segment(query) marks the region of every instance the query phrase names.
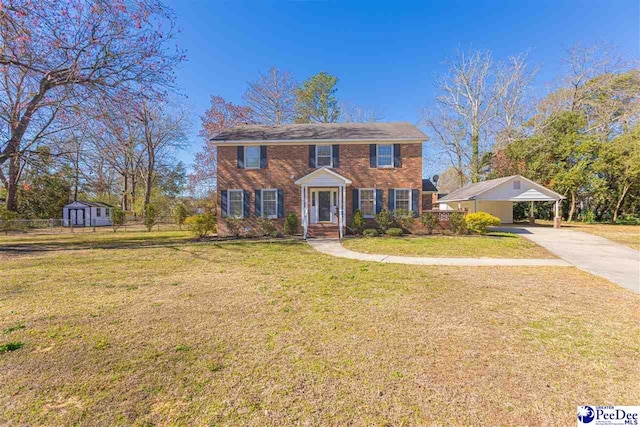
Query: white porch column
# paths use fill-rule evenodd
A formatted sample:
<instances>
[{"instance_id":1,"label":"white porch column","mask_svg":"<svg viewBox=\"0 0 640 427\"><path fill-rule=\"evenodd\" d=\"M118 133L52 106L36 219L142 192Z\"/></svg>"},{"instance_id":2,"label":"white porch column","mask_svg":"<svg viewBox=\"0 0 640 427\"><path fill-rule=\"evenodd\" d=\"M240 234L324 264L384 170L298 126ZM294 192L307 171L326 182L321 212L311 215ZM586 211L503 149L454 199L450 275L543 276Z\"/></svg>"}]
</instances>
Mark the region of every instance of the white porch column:
<instances>
[{"instance_id":1,"label":"white porch column","mask_svg":"<svg viewBox=\"0 0 640 427\"><path fill-rule=\"evenodd\" d=\"M555 213L554 224L554 228L561 228L560 206L560 200L556 200L555 207Z\"/></svg>"},{"instance_id":2,"label":"white porch column","mask_svg":"<svg viewBox=\"0 0 640 427\"><path fill-rule=\"evenodd\" d=\"M530 201L529 214L529 224L535 224L534 209L534 200Z\"/></svg>"},{"instance_id":3,"label":"white porch column","mask_svg":"<svg viewBox=\"0 0 640 427\"><path fill-rule=\"evenodd\" d=\"M341 238L344 236L344 233L346 229L346 187L344 184L341 188L342 196L342 211L341 218L342 216Z\"/></svg>"},{"instance_id":4,"label":"white porch column","mask_svg":"<svg viewBox=\"0 0 640 427\"><path fill-rule=\"evenodd\" d=\"M306 185L303 185L302 188L302 211L301 209L303 232L303 238L306 239L307 237L308 215L308 190Z\"/></svg>"},{"instance_id":5,"label":"white porch column","mask_svg":"<svg viewBox=\"0 0 640 427\"><path fill-rule=\"evenodd\" d=\"M343 223L344 219L343 214L343 206L344 202L343 197L343 186L339 186L338 189L338 211L339 219L338 223L339 229L339 238L343 238Z\"/></svg>"}]
</instances>

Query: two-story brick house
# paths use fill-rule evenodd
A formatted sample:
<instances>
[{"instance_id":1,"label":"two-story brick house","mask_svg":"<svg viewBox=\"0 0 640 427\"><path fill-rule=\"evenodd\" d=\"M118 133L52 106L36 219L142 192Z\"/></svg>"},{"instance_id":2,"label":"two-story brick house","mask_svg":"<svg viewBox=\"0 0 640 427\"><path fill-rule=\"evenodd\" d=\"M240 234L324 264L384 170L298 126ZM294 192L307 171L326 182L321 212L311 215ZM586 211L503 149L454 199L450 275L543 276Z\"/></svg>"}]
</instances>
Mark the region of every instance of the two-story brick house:
<instances>
[{"instance_id":1,"label":"two-story brick house","mask_svg":"<svg viewBox=\"0 0 640 427\"><path fill-rule=\"evenodd\" d=\"M259 232L256 220L262 216L273 219L278 228L282 228L286 215L292 211L299 217L304 237L333 234L343 236L357 208L368 218L385 208L389 210L404 209L418 215L422 205L422 143L428 137L410 123L349 123L281 125L277 126L243 125L222 132L213 139L218 148L218 235L228 235L225 218L239 218L243 231L250 234Z\"/></svg>"}]
</instances>

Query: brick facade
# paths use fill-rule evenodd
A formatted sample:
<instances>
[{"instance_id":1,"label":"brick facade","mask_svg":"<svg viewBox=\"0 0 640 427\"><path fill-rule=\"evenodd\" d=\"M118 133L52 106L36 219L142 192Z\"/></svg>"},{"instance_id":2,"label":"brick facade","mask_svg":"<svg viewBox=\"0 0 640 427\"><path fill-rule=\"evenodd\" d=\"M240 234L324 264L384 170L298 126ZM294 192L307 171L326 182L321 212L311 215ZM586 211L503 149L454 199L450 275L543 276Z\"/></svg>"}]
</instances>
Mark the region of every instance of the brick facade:
<instances>
[{"instance_id":1,"label":"brick facade","mask_svg":"<svg viewBox=\"0 0 640 427\"><path fill-rule=\"evenodd\" d=\"M218 148L218 234L223 236L228 234L221 212L221 191L236 189L251 191L249 218L240 220L245 234L254 234L258 231L255 213L255 189L280 189L284 191L284 215L294 211L301 222L301 190L295 181L317 169L309 167L309 145L287 145L267 145L267 167L262 169L242 169L237 167L237 146L222 146ZM383 190L383 206L387 207L388 189L398 188L421 189L422 181L422 145L418 143L401 144L402 165L398 168L371 168L369 157L370 144L340 144L339 153L339 167L331 169L352 181L352 185L346 188L347 203L346 208L346 225L350 223L352 215L352 188L375 188ZM284 218L273 220L278 228L282 229ZM418 200L418 206L422 206L422 200Z\"/></svg>"}]
</instances>

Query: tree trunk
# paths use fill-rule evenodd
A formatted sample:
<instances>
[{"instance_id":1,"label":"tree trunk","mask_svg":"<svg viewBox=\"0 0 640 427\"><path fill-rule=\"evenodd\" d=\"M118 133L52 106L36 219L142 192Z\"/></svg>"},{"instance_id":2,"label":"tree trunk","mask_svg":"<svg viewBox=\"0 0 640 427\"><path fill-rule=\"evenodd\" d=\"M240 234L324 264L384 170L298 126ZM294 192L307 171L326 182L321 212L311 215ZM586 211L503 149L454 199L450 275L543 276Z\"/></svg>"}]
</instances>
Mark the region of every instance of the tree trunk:
<instances>
[{"instance_id":1,"label":"tree trunk","mask_svg":"<svg viewBox=\"0 0 640 427\"><path fill-rule=\"evenodd\" d=\"M131 192L130 207L131 209L134 213L134 217L136 216L135 212L136 200L137 182L137 178L135 173L134 172L131 176Z\"/></svg>"},{"instance_id":2,"label":"tree trunk","mask_svg":"<svg viewBox=\"0 0 640 427\"><path fill-rule=\"evenodd\" d=\"M474 128L472 132L472 147L471 170L471 181L474 183L478 182L480 173L479 172L480 167L479 162L480 162L479 155L479 134L478 130Z\"/></svg>"},{"instance_id":3,"label":"tree trunk","mask_svg":"<svg viewBox=\"0 0 640 427\"><path fill-rule=\"evenodd\" d=\"M618 199L616 206L613 212L613 222L616 222L618 218L618 214L623 202L626 195L630 187L630 183L629 185L628 183L624 185L622 192L619 198Z\"/></svg>"},{"instance_id":4,"label":"tree trunk","mask_svg":"<svg viewBox=\"0 0 640 427\"><path fill-rule=\"evenodd\" d=\"M144 206L146 207L150 202L151 193L153 176L155 164L155 153L153 153L153 148L149 148L148 158L147 171L145 179L145 193Z\"/></svg>"},{"instance_id":5,"label":"tree trunk","mask_svg":"<svg viewBox=\"0 0 640 427\"><path fill-rule=\"evenodd\" d=\"M576 194L575 190L571 190L571 199L570 210L568 216L568 220L569 222L573 221L573 217L575 212L576 198Z\"/></svg>"},{"instance_id":6,"label":"tree trunk","mask_svg":"<svg viewBox=\"0 0 640 427\"><path fill-rule=\"evenodd\" d=\"M9 165L9 175L7 181L7 189L6 206L7 210L15 212L17 209L17 190L19 181L20 161L20 156L16 153L11 157Z\"/></svg>"},{"instance_id":7,"label":"tree trunk","mask_svg":"<svg viewBox=\"0 0 640 427\"><path fill-rule=\"evenodd\" d=\"M75 166L74 186L74 190L73 201L77 201L79 182L80 167L79 162L80 154L80 150L79 146L76 140L76 152L75 161L74 168Z\"/></svg>"},{"instance_id":8,"label":"tree trunk","mask_svg":"<svg viewBox=\"0 0 640 427\"><path fill-rule=\"evenodd\" d=\"M123 187L121 205L123 210L126 211L128 210L128 186L129 178L127 173L123 173Z\"/></svg>"}]
</instances>

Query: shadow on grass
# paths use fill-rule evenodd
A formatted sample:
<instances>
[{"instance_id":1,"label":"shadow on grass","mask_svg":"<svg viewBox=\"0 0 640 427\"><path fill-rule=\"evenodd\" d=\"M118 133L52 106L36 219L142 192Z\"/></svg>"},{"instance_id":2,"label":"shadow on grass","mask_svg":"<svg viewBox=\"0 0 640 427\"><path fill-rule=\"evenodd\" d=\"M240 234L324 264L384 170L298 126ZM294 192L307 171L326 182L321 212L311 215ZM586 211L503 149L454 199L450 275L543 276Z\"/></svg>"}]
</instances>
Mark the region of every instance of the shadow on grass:
<instances>
[{"instance_id":1,"label":"shadow on grass","mask_svg":"<svg viewBox=\"0 0 640 427\"><path fill-rule=\"evenodd\" d=\"M192 238L158 237L151 238L136 237L132 238L126 238L109 241L49 241L22 243L0 243L0 254L27 254L66 251L91 250L99 249L104 250L137 249L144 249L160 247L170 248L175 250L188 252L196 257L200 256L195 252L182 249L187 245L206 246L220 248L229 247L229 245L236 245L240 247L247 247L252 245L273 243L282 244L297 244L302 240L296 239L244 239L222 240L212 240Z\"/></svg>"}]
</instances>

